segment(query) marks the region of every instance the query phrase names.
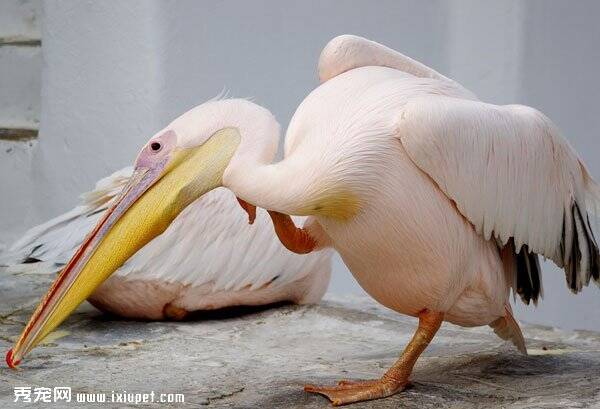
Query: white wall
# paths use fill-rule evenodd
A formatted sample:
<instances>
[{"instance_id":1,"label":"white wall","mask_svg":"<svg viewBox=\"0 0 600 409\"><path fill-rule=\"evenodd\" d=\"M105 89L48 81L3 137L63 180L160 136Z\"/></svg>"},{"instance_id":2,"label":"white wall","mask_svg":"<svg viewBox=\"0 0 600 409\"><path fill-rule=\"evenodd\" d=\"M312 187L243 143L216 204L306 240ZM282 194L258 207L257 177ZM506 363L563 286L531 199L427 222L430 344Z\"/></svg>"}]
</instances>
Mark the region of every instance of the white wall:
<instances>
[{"instance_id":1,"label":"white wall","mask_svg":"<svg viewBox=\"0 0 600 409\"><path fill-rule=\"evenodd\" d=\"M12 236L24 227L23 219L25 215L33 211L32 201L31 178L32 159L39 122L39 113L42 63L40 41L40 28L41 4L39 0L5 0L0 3L0 179L1 183L0 198L0 214L5 216L0 218L0 249L3 241Z\"/></svg>"},{"instance_id":2,"label":"white wall","mask_svg":"<svg viewBox=\"0 0 600 409\"><path fill-rule=\"evenodd\" d=\"M299 101L317 84L315 68L320 49L333 36L344 33L359 34L387 44L462 82L485 100L498 103L520 102L534 105L554 119L589 164L593 174L600 180L599 143L600 118L595 101L599 100L600 28L595 19L600 13L600 3L593 1L425 1L319 1L289 2L270 0L248 2L148 1L98 2L88 0L75 2L45 1L43 40L44 68L42 98L41 132L32 163L23 165L30 176L26 186L10 184L14 175L9 172L0 175L5 195L0 196L1 231L0 240L9 241L25 227L39 222L76 204L76 196L109 172L132 161L138 149L151 134L186 109L218 94L224 87L234 96L251 97L268 108L286 125ZM575 328L600 328L600 291L594 287L577 297L569 295L562 273L545 265L545 299L537 313L520 307L518 314L528 320ZM339 292L360 291L338 259L331 289Z\"/></svg>"}]
</instances>

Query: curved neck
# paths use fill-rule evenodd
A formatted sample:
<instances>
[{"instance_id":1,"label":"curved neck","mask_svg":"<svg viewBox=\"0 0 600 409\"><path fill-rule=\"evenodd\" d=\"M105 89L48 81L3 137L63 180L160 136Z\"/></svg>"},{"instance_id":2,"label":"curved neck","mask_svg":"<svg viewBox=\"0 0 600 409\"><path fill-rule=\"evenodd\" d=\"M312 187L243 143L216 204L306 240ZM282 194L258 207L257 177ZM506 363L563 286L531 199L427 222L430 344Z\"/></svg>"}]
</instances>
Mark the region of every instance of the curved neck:
<instances>
[{"instance_id":1,"label":"curved neck","mask_svg":"<svg viewBox=\"0 0 600 409\"><path fill-rule=\"evenodd\" d=\"M303 170L294 164L293 160L285 159L277 163L269 163L259 160L249 161L247 157L242 161L232 161L223 179L223 185L228 188L239 198L258 207L290 215L309 215L306 204L311 194L306 182L299 181L299 175L303 175Z\"/></svg>"},{"instance_id":2,"label":"curved neck","mask_svg":"<svg viewBox=\"0 0 600 409\"><path fill-rule=\"evenodd\" d=\"M273 163L276 154L279 141L279 126L274 122L265 121L262 126L257 126L257 118L251 123L240 123L237 127L240 133L240 143L223 176L223 186L229 189L239 198L258 207L290 215L309 215L308 206L315 191L314 174L298 156L286 158L277 163Z\"/></svg>"},{"instance_id":3,"label":"curved neck","mask_svg":"<svg viewBox=\"0 0 600 409\"><path fill-rule=\"evenodd\" d=\"M323 163L314 160L315 156L310 152L302 152L295 150L294 154L276 163L272 163L275 157L279 140L279 126L269 112L249 102L239 102L235 109L222 116L221 127L229 127L236 128L240 135L239 145L234 154L222 177L222 185L232 191L238 198L258 207L290 215L320 215L341 218L347 218L356 212L356 200L347 189L343 189L336 181L335 177L324 178Z\"/></svg>"},{"instance_id":4,"label":"curved neck","mask_svg":"<svg viewBox=\"0 0 600 409\"><path fill-rule=\"evenodd\" d=\"M278 139L272 139L270 148L264 142L268 139L258 138L249 146L248 140L242 133L240 144L223 176L223 186L229 189L240 199L257 207L289 215L306 216L320 216L346 220L356 215L360 208L360 200L349 186L341 182L335 172L324 171L324 163L314 160L314 155L304 155L297 152L276 163L270 163L274 155L267 155L263 153L273 151L271 146L276 146Z\"/></svg>"}]
</instances>

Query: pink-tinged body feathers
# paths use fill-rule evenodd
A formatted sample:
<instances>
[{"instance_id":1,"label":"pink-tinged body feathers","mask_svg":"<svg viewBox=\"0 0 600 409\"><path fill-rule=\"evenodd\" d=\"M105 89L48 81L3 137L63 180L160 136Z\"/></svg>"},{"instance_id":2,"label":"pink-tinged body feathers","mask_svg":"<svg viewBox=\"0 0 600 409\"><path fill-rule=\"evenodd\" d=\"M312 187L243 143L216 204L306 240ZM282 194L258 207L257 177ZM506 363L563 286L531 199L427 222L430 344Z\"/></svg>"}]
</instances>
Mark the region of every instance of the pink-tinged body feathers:
<instances>
[{"instance_id":1,"label":"pink-tinged body feathers","mask_svg":"<svg viewBox=\"0 0 600 409\"><path fill-rule=\"evenodd\" d=\"M496 245L479 235L428 175L421 171L408 156L398 137L398 115L411 97L443 91L446 86L448 94L460 95L461 91L448 87L436 80L416 78L394 69L379 67L365 67L346 72L322 85L305 99L294 116L287 135L287 142L294 147L286 151L287 157L302 156L307 163L312 158L311 151L320 152L319 162L306 166L320 169L330 183L346 185L357 194L360 204L360 213L348 221L339 221L329 217L315 216L362 287L380 303L403 314L415 316L424 309L444 312L447 321L466 326L485 325L503 315L509 286Z\"/></svg>"},{"instance_id":2,"label":"pink-tinged body feathers","mask_svg":"<svg viewBox=\"0 0 600 409\"><path fill-rule=\"evenodd\" d=\"M498 106L482 103L468 90L426 66L377 43L353 36L341 36L331 41L322 52L318 68L323 84L309 94L297 109L287 130L284 161L269 166L249 159L243 166L230 165L223 181L242 199L281 213L312 215L310 229L338 251L360 284L381 303L401 313L414 315L425 309L443 312L446 320L465 326L490 324L511 314L507 307L511 288L527 302L536 301L542 293L537 254L550 258L566 269L568 285L577 292L593 278L598 281L598 249L590 222L595 217L593 209L598 202L598 185L593 181L582 162L550 120L532 108L520 106ZM357 214L346 215L324 208L340 191L351 198Z\"/></svg>"}]
</instances>

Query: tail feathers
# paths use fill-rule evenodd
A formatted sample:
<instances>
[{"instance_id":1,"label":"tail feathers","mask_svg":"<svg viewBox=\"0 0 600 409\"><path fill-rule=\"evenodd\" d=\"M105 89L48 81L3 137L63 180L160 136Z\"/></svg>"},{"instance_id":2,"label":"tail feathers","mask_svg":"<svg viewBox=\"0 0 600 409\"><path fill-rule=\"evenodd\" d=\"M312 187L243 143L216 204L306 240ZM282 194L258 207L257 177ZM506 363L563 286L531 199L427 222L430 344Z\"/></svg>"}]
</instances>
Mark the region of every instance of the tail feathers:
<instances>
[{"instance_id":1,"label":"tail feathers","mask_svg":"<svg viewBox=\"0 0 600 409\"><path fill-rule=\"evenodd\" d=\"M9 249L0 254L0 266L12 266L20 264L30 264L40 261L46 261L61 264L65 263L93 226L93 224L101 215L93 213L94 209L88 206L80 205L66 213L31 229Z\"/></svg>"},{"instance_id":2,"label":"tail feathers","mask_svg":"<svg viewBox=\"0 0 600 409\"><path fill-rule=\"evenodd\" d=\"M20 253L30 251L29 247L37 241L41 237L48 233L49 231L56 230L70 223L74 219L84 214L89 210L87 206L78 206L73 209L46 222L30 229L17 241L13 244L7 252L9 254L14 254L20 257Z\"/></svg>"},{"instance_id":3,"label":"tail feathers","mask_svg":"<svg viewBox=\"0 0 600 409\"><path fill-rule=\"evenodd\" d=\"M126 167L99 181L98 181L93 191L82 194L82 203L78 206L65 213L27 231L22 238L9 248L2 251L0 255L0 265L2 272L21 271L43 271L52 272L67 262L78 247L112 201L126 184L133 171L131 167ZM32 266L37 262L48 262L55 267L39 266Z\"/></svg>"},{"instance_id":4,"label":"tail feathers","mask_svg":"<svg viewBox=\"0 0 600 409\"><path fill-rule=\"evenodd\" d=\"M512 342L522 354L527 355L527 350L524 337L518 324L512 314L510 307L506 305L505 310L505 316L497 319L491 323L489 325L500 338Z\"/></svg>"},{"instance_id":5,"label":"tail feathers","mask_svg":"<svg viewBox=\"0 0 600 409\"><path fill-rule=\"evenodd\" d=\"M5 266L0 265L0 277L2 274L13 275L50 275L56 273L61 269L62 265L51 262L36 262L32 263L18 263Z\"/></svg>"}]
</instances>

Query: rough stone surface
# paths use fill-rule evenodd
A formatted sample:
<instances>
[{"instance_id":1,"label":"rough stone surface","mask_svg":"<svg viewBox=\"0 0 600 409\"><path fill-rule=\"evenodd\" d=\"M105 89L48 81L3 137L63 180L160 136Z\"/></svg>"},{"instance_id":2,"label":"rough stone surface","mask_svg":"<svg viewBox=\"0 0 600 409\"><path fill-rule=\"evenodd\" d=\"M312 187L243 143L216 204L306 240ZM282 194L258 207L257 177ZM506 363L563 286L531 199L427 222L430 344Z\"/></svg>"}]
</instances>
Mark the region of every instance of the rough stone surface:
<instances>
[{"instance_id":1,"label":"rough stone surface","mask_svg":"<svg viewBox=\"0 0 600 409\"><path fill-rule=\"evenodd\" d=\"M341 378L376 378L394 362L415 328L415 320L393 313L364 298L328 298L319 306L288 306L238 315L232 313L217 321L214 316L198 317L195 321L175 323L133 322L103 316L88 306L82 308L61 327L68 334L34 350L17 370L0 369L0 408L25 407L13 402L15 386L47 387L70 386L74 392L173 392L185 394L185 404L172 407L267 408L324 408L330 406L324 398L303 393L302 383L332 383ZM511 408L600 407L600 333L568 332L536 326L523 326L531 356L521 356L512 346L502 342L487 328L464 329L445 324L416 366L412 388L392 398L353 405L352 408L464 408L497 407ZM0 347L5 351L12 344L49 281L48 276L0 274ZM82 407L73 401L69 404L46 404L47 407ZM139 407L144 405L103 404L97 407ZM170 407L156 404L151 407Z\"/></svg>"}]
</instances>

